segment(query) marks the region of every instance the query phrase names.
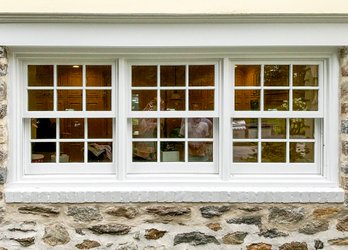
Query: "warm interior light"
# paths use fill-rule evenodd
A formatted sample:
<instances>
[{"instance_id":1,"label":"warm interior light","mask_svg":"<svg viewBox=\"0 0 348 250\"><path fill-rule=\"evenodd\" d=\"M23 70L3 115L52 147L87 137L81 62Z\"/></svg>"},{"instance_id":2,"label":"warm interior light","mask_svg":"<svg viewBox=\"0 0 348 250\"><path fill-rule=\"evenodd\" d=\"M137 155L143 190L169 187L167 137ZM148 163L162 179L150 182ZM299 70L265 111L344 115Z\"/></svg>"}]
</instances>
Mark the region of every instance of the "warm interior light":
<instances>
[{"instance_id":1,"label":"warm interior light","mask_svg":"<svg viewBox=\"0 0 348 250\"><path fill-rule=\"evenodd\" d=\"M81 66L77 65L73 65L73 68L79 68Z\"/></svg>"}]
</instances>

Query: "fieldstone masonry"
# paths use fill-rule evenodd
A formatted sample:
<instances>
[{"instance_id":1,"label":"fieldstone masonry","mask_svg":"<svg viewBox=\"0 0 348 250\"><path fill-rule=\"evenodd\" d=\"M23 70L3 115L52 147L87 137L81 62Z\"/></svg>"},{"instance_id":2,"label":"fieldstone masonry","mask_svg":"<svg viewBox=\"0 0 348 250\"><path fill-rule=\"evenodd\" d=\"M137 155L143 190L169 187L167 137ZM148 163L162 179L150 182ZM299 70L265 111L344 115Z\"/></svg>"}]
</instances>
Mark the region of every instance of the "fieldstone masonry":
<instances>
[{"instance_id":1,"label":"fieldstone masonry","mask_svg":"<svg viewBox=\"0 0 348 250\"><path fill-rule=\"evenodd\" d=\"M274 249L286 250L329 249L348 249L348 208L346 204L252 204L182 203L178 204L170 203L98 204L6 204L2 194L7 172L7 144L8 140L7 125L7 86L8 82L7 73L8 65L6 48L0 46L0 250L35 249L102 249L125 250L208 249L206 250L223 249L269 250ZM341 168L340 177L342 186L348 191L348 49L344 48L339 52L341 67Z\"/></svg>"}]
</instances>

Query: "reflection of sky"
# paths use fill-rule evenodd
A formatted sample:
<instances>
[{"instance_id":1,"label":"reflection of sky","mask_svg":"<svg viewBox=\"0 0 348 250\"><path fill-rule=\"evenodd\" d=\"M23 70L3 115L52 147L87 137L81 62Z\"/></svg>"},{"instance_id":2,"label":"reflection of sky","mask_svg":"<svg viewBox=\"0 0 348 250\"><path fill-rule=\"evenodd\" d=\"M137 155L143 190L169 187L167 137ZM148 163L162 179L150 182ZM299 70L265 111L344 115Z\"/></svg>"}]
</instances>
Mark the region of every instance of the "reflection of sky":
<instances>
[{"instance_id":1,"label":"reflection of sky","mask_svg":"<svg viewBox=\"0 0 348 250\"><path fill-rule=\"evenodd\" d=\"M239 160L243 158L253 157L253 155L256 151L257 150L257 146L234 146L233 150L234 158Z\"/></svg>"}]
</instances>

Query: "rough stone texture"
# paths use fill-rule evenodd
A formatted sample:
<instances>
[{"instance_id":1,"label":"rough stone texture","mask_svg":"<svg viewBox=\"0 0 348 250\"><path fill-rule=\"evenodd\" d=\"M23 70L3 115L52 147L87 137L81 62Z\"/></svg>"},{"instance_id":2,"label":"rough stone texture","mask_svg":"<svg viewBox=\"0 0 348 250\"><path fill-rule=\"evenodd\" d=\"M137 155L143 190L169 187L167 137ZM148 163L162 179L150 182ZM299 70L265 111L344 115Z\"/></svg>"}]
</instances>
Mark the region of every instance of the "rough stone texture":
<instances>
[{"instance_id":1,"label":"rough stone texture","mask_svg":"<svg viewBox=\"0 0 348 250\"><path fill-rule=\"evenodd\" d=\"M200 245L204 245L209 243L220 244L217 239L213 236L211 235L207 235L203 233L199 232L191 232L189 233L185 233L176 235L174 239L174 246L183 243L191 243L189 244L195 246Z\"/></svg>"},{"instance_id":2,"label":"rough stone texture","mask_svg":"<svg viewBox=\"0 0 348 250\"><path fill-rule=\"evenodd\" d=\"M336 229L339 231L348 231L348 216L344 217L343 218L338 220L338 222L336 226Z\"/></svg>"},{"instance_id":3,"label":"rough stone texture","mask_svg":"<svg viewBox=\"0 0 348 250\"><path fill-rule=\"evenodd\" d=\"M270 250L272 249L272 245L264 243L255 243L247 246L247 250Z\"/></svg>"},{"instance_id":4,"label":"rough stone texture","mask_svg":"<svg viewBox=\"0 0 348 250\"><path fill-rule=\"evenodd\" d=\"M242 224L253 225L257 225L257 226L261 225L261 216L257 215L253 216L245 216L238 218L233 218L225 221L228 223L231 224Z\"/></svg>"},{"instance_id":5,"label":"rough stone texture","mask_svg":"<svg viewBox=\"0 0 348 250\"><path fill-rule=\"evenodd\" d=\"M314 210L313 212L313 216L317 219L326 219L334 217L341 211L338 207L330 207L326 208L319 208Z\"/></svg>"},{"instance_id":6,"label":"rough stone texture","mask_svg":"<svg viewBox=\"0 0 348 250\"><path fill-rule=\"evenodd\" d=\"M126 207L120 206L122 207L111 207L107 208L106 213L110 215L124 217L130 219L132 219L136 217L138 213L138 211L136 208L132 207Z\"/></svg>"},{"instance_id":7,"label":"rough stone texture","mask_svg":"<svg viewBox=\"0 0 348 250\"><path fill-rule=\"evenodd\" d=\"M222 229L221 225L219 224L221 223L210 223L206 225L207 227L214 231L218 231Z\"/></svg>"},{"instance_id":8,"label":"rough stone texture","mask_svg":"<svg viewBox=\"0 0 348 250\"><path fill-rule=\"evenodd\" d=\"M99 221L103 218L102 217L98 209L94 207L80 207L72 206L74 207L69 207L68 210L67 215L73 217L75 221L87 222L92 221Z\"/></svg>"},{"instance_id":9,"label":"rough stone texture","mask_svg":"<svg viewBox=\"0 0 348 250\"><path fill-rule=\"evenodd\" d=\"M95 248L101 246L101 244L99 242L91 240L84 240L82 243L78 244L75 245L76 248L81 249L88 249Z\"/></svg>"},{"instance_id":10,"label":"rough stone texture","mask_svg":"<svg viewBox=\"0 0 348 250\"><path fill-rule=\"evenodd\" d=\"M324 248L324 244L320 239L319 241L318 239L314 241L314 245L315 249L323 249Z\"/></svg>"},{"instance_id":11,"label":"rough stone texture","mask_svg":"<svg viewBox=\"0 0 348 250\"><path fill-rule=\"evenodd\" d=\"M328 243L331 245L344 246L348 245L348 237L342 237L344 238L339 238L328 240Z\"/></svg>"},{"instance_id":12,"label":"rough stone texture","mask_svg":"<svg viewBox=\"0 0 348 250\"><path fill-rule=\"evenodd\" d=\"M0 166L0 184L4 184L6 180L7 170L6 168L1 168ZM0 158L1 160L1 156Z\"/></svg>"},{"instance_id":13,"label":"rough stone texture","mask_svg":"<svg viewBox=\"0 0 348 250\"><path fill-rule=\"evenodd\" d=\"M204 218L209 218L221 216L224 212L226 212L230 210L230 207L228 206L205 206L200 208L201 213Z\"/></svg>"},{"instance_id":14,"label":"rough stone texture","mask_svg":"<svg viewBox=\"0 0 348 250\"><path fill-rule=\"evenodd\" d=\"M257 207L243 207L237 208L240 210L247 212L256 212L262 210L262 208L255 206Z\"/></svg>"},{"instance_id":15,"label":"rough stone texture","mask_svg":"<svg viewBox=\"0 0 348 250\"><path fill-rule=\"evenodd\" d=\"M191 209L189 207L171 206L155 206L146 208L147 213L150 213L162 216L175 216L188 215L191 213Z\"/></svg>"},{"instance_id":16,"label":"rough stone texture","mask_svg":"<svg viewBox=\"0 0 348 250\"><path fill-rule=\"evenodd\" d=\"M308 250L308 247L306 243L304 242L292 242L290 243L286 243L280 246L279 249L280 250Z\"/></svg>"},{"instance_id":17,"label":"rough stone texture","mask_svg":"<svg viewBox=\"0 0 348 250\"><path fill-rule=\"evenodd\" d=\"M153 228L149 229L148 228L145 232L145 233L144 237L148 240L156 240L163 237L164 235L167 231L163 231Z\"/></svg>"},{"instance_id":18,"label":"rough stone texture","mask_svg":"<svg viewBox=\"0 0 348 250\"><path fill-rule=\"evenodd\" d=\"M127 242L119 244L116 248L116 250L137 250L139 249L137 244L134 242Z\"/></svg>"},{"instance_id":19,"label":"rough stone texture","mask_svg":"<svg viewBox=\"0 0 348 250\"><path fill-rule=\"evenodd\" d=\"M45 216L47 217L52 216L58 215L60 213L60 209L52 206L41 206L31 205L27 205L18 208L18 212L24 214L29 214Z\"/></svg>"},{"instance_id":20,"label":"rough stone texture","mask_svg":"<svg viewBox=\"0 0 348 250\"><path fill-rule=\"evenodd\" d=\"M226 244L234 245L241 244L243 243L245 238L248 234L247 232L242 232L239 231L231 233L225 235L222 239L223 239L223 243Z\"/></svg>"},{"instance_id":21,"label":"rough stone texture","mask_svg":"<svg viewBox=\"0 0 348 250\"><path fill-rule=\"evenodd\" d=\"M129 226L121 224L111 223L109 224L102 224L96 225L89 227L90 230L98 234L108 234L119 235L123 235L128 234L131 228Z\"/></svg>"},{"instance_id":22,"label":"rough stone texture","mask_svg":"<svg viewBox=\"0 0 348 250\"><path fill-rule=\"evenodd\" d=\"M54 224L45 228L45 233L42 239L45 243L51 246L62 245L66 244L70 241L70 237L69 234L64 225L60 224Z\"/></svg>"},{"instance_id":23,"label":"rough stone texture","mask_svg":"<svg viewBox=\"0 0 348 250\"><path fill-rule=\"evenodd\" d=\"M283 208L273 207L270 209L270 213L268 219L270 222L274 222L280 224L285 224L296 223L304 219L305 214L304 213L304 209L302 208Z\"/></svg>"},{"instance_id":24,"label":"rough stone texture","mask_svg":"<svg viewBox=\"0 0 348 250\"><path fill-rule=\"evenodd\" d=\"M289 234L279 231L277 230L279 229L273 228L271 229L263 230L257 235L262 236L266 238L270 238L285 237L289 236Z\"/></svg>"},{"instance_id":25,"label":"rough stone texture","mask_svg":"<svg viewBox=\"0 0 348 250\"><path fill-rule=\"evenodd\" d=\"M299 232L304 234L311 235L319 232L326 231L327 231L329 227L329 223L327 221L323 221L315 220L316 221L311 221L306 223L304 226L299 229Z\"/></svg>"},{"instance_id":26,"label":"rough stone texture","mask_svg":"<svg viewBox=\"0 0 348 250\"><path fill-rule=\"evenodd\" d=\"M28 247L34 244L35 242L35 238L33 237L28 237L26 238L11 238L12 240L17 241L20 245L24 247Z\"/></svg>"}]
</instances>

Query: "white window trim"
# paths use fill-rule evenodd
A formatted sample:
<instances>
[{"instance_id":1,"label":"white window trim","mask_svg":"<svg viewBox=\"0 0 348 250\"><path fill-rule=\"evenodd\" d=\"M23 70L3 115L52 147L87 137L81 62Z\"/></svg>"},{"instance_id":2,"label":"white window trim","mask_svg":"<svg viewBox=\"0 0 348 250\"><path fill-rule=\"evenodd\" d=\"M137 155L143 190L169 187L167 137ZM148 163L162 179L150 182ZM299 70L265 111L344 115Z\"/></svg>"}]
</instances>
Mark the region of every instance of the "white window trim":
<instances>
[{"instance_id":1,"label":"white window trim","mask_svg":"<svg viewBox=\"0 0 348 250\"><path fill-rule=\"evenodd\" d=\"M16 145L19 135L17 129L12 129L20 115L16 106L16 100L20 100L16 87L9 85L10 150L8 183L6 184L5 195L7 202L105 202L148 202L152 201L187 202L278 202L342 202L344 198L344 191L338 187L338 138L339 124L338 89L339 68L336 55L330 51L324 53L319 50L315 53L288 53L284 52L280 55L268 56L274 58L311 58L325 59L329 68L324 78L333 85L325 86L325 90L330 101L330 105L325 105L326 116L324 128L330 127L330 133L324 133L324 154L334 156L330 159L326 158L323 164L322 175L231 175L230 168L221 169L221 165L226 163L219 164L219 175L209 174L203 174L199 176L191 174L182 175L178 174L171 175L161 174L153 175L149 174L127 175L124 168L117 168L117 175L77 175L73 176L61 175L47 175L43 178L24 175L17 156L22 154ZM226 72L229 68L228 58L248 58L252 55L256 58L262 59L267 58L267 52L259 53L246 52L244 56L239 53L227 52L222 54L212 49L204 52L204 58L225 58L222 71L223 76L227 81L231 76ZM43 56L38 53L19 53L11 53L10 64L15 66L10 68L10 84L18 83L20 61L24 59ZM120 71L127 69L127 60L132 58L131 54L120 56L110 56L120 58L118 62ZM226 130L230 125L229 118L222 117L220 122L222 129ZM143 59L159 58L168 58L168 55L153 54L149 53ZM119 164L126 164L126 160L118 151L117 155ZM198 51L197 54L186 54L187 58L198 58L202 57ZM126 141L126 133L118 133L119 141ZM231 146L219 145L220 149L226 154ZM118 74L118 82L126 81L124 74ZM120 83L118 93L125 93L125 86ZM127 126L125 121L117 123L120 129ZM127 113L118 109L120 117L125 117ZM231 100L224 99L223 105L230 105ZM94 58L99 58L91 52L87 57ZM172 54L172 58L183 56Z\"/></svg>"}]
</instances>

